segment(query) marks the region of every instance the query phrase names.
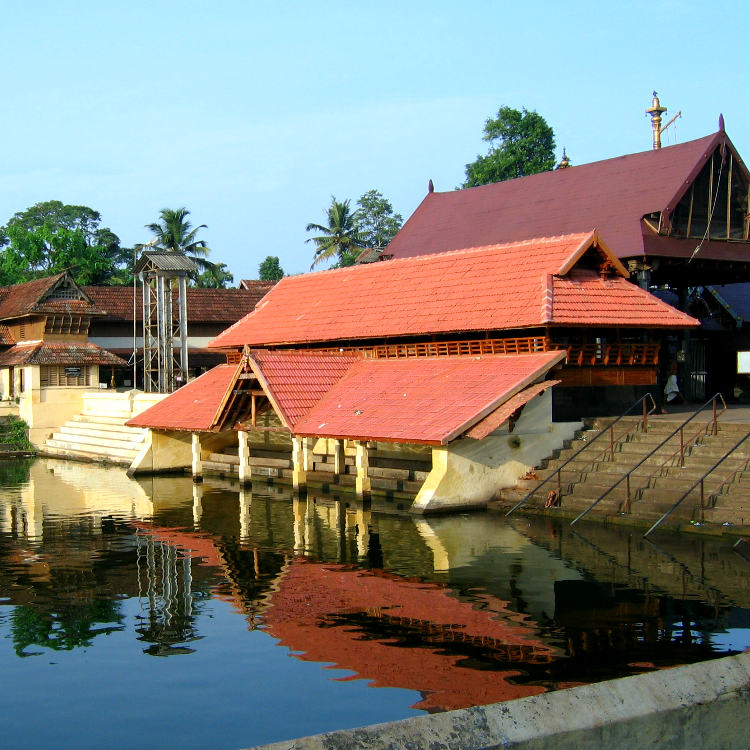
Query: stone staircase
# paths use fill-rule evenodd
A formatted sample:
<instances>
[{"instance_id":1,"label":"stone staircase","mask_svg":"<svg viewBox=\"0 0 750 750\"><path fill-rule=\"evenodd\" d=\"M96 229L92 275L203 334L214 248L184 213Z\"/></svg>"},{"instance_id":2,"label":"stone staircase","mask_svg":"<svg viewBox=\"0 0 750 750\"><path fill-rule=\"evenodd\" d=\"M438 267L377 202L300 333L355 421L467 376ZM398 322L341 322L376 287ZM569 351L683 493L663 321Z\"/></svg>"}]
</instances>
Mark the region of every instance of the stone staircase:
<instances>
[{"instance_id":1,"label":"stone staircase","mask_svg":"<svg viewBox=\"0 0 750 750\"><path fill-rule=\"evenodd\" d=\"M93 414L85 412L68 421L51 435L41 447L40 452L43 455L82 461L92 461L129 467L143 446L148 430L140 428L128 427L123 423L132 416L129 412L121 416Z\"/></svg>"},{"instance_id":2,"label":"stone staircase","mask_svg":"<svg viewBox=\"0 0 750 750\"><path fill-rule=\"evenodd\" d=\"M543 462L528 478L520 480L516 489L503 492L503 503L507 508L532 492L524 508L533 511L542 509L550 490L558 490L557 470L581 449L586 448L560 471L561 507L552 511L571 518L582 512L631 470L629 493L626 479L613 489L590 513L591 517L626 517L635 522L649 523L657 520L664 513L731 448L748 432L748 425L733 423L719 424L718 434L695 435L701 428L701 424L691 423L684 429L685 459L683 467L680 458L680 437L678 433L635 469L637 464L679 427L682 421L650 420L646 433L638 426L639 418L624 418L616 425L616 435L631 430L611 445L609 435L604 435L591 444L596 435L609 427L611 420L599 419L589 420L575 438ZM746 441L703 481L703 503L698 485L669 518L669 524L704 524L746 527L750 524L750 439Z\"/></svg>"}]
</instances>

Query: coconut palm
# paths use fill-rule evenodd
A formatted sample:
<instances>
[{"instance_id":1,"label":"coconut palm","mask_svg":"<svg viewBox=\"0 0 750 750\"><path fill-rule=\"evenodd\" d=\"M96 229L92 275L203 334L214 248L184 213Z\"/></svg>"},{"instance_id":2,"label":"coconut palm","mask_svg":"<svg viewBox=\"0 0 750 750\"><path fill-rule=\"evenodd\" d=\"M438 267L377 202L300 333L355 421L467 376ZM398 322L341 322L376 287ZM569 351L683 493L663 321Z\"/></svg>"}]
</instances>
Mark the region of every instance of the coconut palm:
<instances>
[{"instance_id":1,"label":"coconut palm","mask_svg":"<svg viewBox=\"0 0 750 750\"><path fill-rule=\"evenodd\" d=\"M366 246L360 235L358 225L359 211L351 212L349 199L339 203L333 195L331 205L327 210L328 226L312 223L307 224L306 231L316 231L321 233L317 236L308 238L305 242L313 242L317 245L311 269L321 262L336 257L338 261L337 265L350 265L353 261L356 250Z\"/></svg>"},{"instance_id":2,"label":"coconut palm","mask_svg":"<svg viewBox=\"0 0 750 750\"><path fill-rule=\"evenodd\" d=\"M206 228L206 224L193 227L188 217L190 213L185 207L177 209L171 209L165 208L160 211L160 222L147 224L146 228L153 232L154 238L149 245L167 251L180 253L190 258L204 271L211 268L215 265L205 259L210 251L205 241L196 239L196 235L200 229Z\"/></svg>"}]
</instances>

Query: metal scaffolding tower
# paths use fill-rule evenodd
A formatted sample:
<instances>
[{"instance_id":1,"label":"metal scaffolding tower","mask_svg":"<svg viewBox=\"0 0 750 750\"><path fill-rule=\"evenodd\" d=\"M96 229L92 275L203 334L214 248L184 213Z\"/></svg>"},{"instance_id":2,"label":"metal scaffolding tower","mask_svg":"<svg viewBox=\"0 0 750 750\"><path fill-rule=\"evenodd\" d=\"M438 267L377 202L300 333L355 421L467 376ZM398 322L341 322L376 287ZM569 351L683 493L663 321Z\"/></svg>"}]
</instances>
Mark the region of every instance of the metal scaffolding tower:
<instances>
[{"instance_id":1,"label":"metal scaffolding tower","mask_svg":"<svg viewBox=\"0 0 750 750\"><path fill-rule=\"evenodd\" d=\"M169 393L187 381L188 367L186 290L188 274L197 271L197 265L182 253L161 251L143 252L134 269L142 286L143 316L143 359L144 391L149 392ZM177 289L177 311L174 310L174 293ZM180 342L176 350L175 341Z\"/></svg>"}]
</instances>

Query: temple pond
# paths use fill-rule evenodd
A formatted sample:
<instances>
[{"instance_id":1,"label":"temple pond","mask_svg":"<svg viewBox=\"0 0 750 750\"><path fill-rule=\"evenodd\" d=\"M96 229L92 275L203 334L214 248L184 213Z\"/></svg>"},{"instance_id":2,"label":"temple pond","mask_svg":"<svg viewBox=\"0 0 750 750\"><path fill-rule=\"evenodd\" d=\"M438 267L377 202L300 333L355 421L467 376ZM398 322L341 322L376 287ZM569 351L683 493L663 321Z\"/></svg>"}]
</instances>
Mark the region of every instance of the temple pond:
<instances>
[{"instance_id":1,"label":"temple pond","mask_svg":"<svg viewBox=\"0 0 750 750\"><path fill-rule=\"evenodd\" d=\"M532 695L547 691L736 653L750 646L747 546L733 549L733 538L713 539L665 533L645 542L638 531L581 524L573 530L550 519L504 518L485 513L427 518L412 517L395 502L364 504L319 493L295 499L287 488L255 484L251 492L217 479L197 485L184 476L133 481L120 470L52 460L0 462L0 701L3 720L0 747L71 748L236 748L330 730Z\"/></svg>"}]
</instances>

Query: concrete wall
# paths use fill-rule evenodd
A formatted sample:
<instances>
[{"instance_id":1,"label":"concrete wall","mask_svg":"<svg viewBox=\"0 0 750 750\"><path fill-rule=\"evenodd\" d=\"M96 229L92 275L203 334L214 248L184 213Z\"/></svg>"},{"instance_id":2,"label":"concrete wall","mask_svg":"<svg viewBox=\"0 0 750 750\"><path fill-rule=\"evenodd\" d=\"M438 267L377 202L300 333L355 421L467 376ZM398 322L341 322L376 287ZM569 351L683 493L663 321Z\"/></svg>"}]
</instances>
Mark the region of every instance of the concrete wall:
<instances>
[{"instance_id":1,"label":"concrete wall","mask_svg":"<svg viewBox=\"0 0 750 750\"><path fill-rule=\"evenodd\" d=\"M143 448L139 454L133 461L127 474L133 475L190 470L192 465L192 433L175 431L168 432L150 430Z\"/></svg>"},{"instance_id":2,"label":"concrete wall","mask_svg":"<svg viewBox=\"0 0 750 750\"><path fill-rule=\"evenodd\" d=\"M521 476L558 448L582 426L581 422L553 423L551 388L527 404L511 433L506 423L482 440L460 439L447 446L433 449L433 468L415 500L411 510L418 513L446 511L469 507L481 507L494 498L501 489L513 487Z\"/></svg>"},{"instance_id":3,"label":"concrete wall","mask_svg":"<svg viewBox=\"0 0 750 750\"><path fill-rule=\"evenodd\" d=\"M493 750L497 749L530 750L599 750L610 747L619 750L707 750L747 749L750 743L750 652L736 656L549 693L524 699L425 716L351 730L345 730L261 746L266 750L365 750L414 750L418 748L433 748L441 750Z\"/></svg>"}]
</instances>

